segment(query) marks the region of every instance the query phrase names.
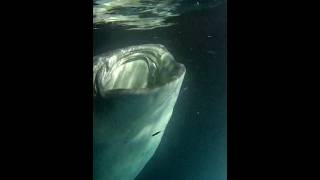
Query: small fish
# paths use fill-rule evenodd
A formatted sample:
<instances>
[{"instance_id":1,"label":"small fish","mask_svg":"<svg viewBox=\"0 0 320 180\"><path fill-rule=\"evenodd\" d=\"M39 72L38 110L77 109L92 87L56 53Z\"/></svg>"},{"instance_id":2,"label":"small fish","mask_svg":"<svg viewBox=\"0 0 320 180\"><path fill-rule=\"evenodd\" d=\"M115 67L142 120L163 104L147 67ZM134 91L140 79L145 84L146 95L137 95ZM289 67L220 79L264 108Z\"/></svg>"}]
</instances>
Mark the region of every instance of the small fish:
<instances>
[{"instance_id":1,"label":"small fish","mask_svg":"<svg viewBox=\"0 0 320 180\"><path fill-rule=\"evenodd\" d=\"M154 136L160 133L162 131L159 131L157 132L151 135Z\"/></svg>"}]
</instances>

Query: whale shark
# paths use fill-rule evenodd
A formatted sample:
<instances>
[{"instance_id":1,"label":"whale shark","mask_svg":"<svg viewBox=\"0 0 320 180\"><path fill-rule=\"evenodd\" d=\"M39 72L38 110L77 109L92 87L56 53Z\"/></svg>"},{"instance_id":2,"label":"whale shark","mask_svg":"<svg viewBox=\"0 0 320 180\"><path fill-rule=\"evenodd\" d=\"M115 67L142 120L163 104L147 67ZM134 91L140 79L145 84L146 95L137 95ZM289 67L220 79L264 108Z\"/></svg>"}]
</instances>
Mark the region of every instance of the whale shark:
<instances>
[{"instance_id":1,"label":"whale shark","mask_svg":"<svg viewBox=\"0 0 320 180\"><path fill-rule=\"evenodd\" d=\"M166 127L170 120L177 100L186 71L185 65L177 62L172 55L163 45L157 44L145 44L126 47L95 56L93 59L93 165L93 180L132 180L136 177L153 155L160 143Z\"/></svg>"}]
</instances>

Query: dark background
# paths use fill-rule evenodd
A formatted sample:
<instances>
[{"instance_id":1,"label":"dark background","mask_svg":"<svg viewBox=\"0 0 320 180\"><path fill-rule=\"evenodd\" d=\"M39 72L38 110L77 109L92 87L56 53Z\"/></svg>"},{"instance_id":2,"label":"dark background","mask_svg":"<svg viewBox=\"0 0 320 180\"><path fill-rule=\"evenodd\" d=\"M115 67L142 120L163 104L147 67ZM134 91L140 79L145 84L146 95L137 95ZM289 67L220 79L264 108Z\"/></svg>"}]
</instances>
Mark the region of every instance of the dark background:
<instances>
[{"instance_id":1,"label":"dark background","mask_svg":"<svg viewBox=\"0 0 320 180\"><path fill-rule=\"evenodd\" d=\"M87 0L40 2L22 1L3 1L2 22L2 60L1 73L2 87L1 140L3 179L84 179L92 179L92 49L97 49L98 41L92 46L92 2ZM249 0L228 0L228 161L228 179L260 180L265 179L319 179L318 166L318 121L319 71L318 60L319 52L318 6L309 2L268 2ZM178 179L210 179L226 173L213 166L223 167L219 161L211 161L223 156L211 150L221 146L213 147L204 134L214 134L212 130L206 131L204 126L217 121L196 120L195 115L190 112L199 105L202 94L191 93L187 91L190 96L181 94L177 106L162 143L157 153L138 178L159 178L168 179L172 176ZM198 83L195 91L209 94L197 80L205 80L200 77L201 71L195 72L192 64L198 64L201 56L187 52L187 48L173 49L175 47L187 47L177 42L178 46L165 44L178 60L186 64L188 69L185 85L189 84L189 89L194 88L191 84ZM183 16L176 19L184 19L186 29L179 25L180 29L194 33L178 38L189 45L203 44L195 36L201 36L198 32L210 30L196 23L208 21ZM100 48L101 52L112 48L109 40L116 37L111 34L106 36L106 47ZM216 67L204 67L202 73L210 75L218 71L207 71ZM115 39L130 43L129 39L118 37ZM183 60L189 57L197 57L189 62ZM205 15L218 13L218 8ZM133 37L132 32L120 34ZM193 131L203 135L195 138ZM172 139L176 143L165 143ZM161 30L168 39L175 39L168 36ZM205 114L199 110L199 117ZM194 12L190 14L202 14L202 12ZM192 103L186 98L195 99ZM189 115L189 119L180 117ZM218 21L212 20L208 25ZM213 29L221 27L212 25ZM183 130L182 126L191 128ZM140 36L143 41L148 39ZM210 142L216 142L213 137Z\"/></svg>"},{"instance_id":2,"label":"dark background","mask_svg":"<svg viewBox=\"0 0 320 180\"><path fill-rule=\"evenodd\" d=\"M94 54L96 55L113 49L125 47L131 45L135 45L147 43L156 43L163 44L173 55L177 61L182 63L186 66L187 71L175 109L159 147L153 157L138 176L136 180L223 180L227 179L227 82L226 75L227 71L226 62L226 3L222 3L214 8L206 8L194 9L194 3L187 2L179 8L186 9L180 16L167 20L178 24L173 26L151 30L142 30L138 31L128 30L112 25L100 25L94 32Z\"/></svg>"}]
</instances>

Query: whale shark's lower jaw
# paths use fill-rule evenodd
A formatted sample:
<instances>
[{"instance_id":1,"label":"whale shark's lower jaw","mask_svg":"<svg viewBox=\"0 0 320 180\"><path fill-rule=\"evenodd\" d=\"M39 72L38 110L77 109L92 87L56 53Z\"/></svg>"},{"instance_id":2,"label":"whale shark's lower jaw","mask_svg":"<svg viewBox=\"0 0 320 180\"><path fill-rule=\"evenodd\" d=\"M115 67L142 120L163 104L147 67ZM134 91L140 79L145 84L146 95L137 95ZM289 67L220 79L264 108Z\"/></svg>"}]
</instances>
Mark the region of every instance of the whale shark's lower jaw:
<instances>
[{"instance_id":1,"label":"whale shark's lower jaw","mask_svg":"<svg viewBox=\"0 0 320 180\"><path fill-rule=\"evenodd\" d=\"M131 180L136 177L150 159L156 150L160 142L166 127L171 117L180 89L186 70L183 64L178 64L164 46L155 44L145 44L147 45L132 46L94 57L93 74L94 98L94 127L93 131L94 141L93 147L94 167L93 171L94 175L94 180Z\"/></svg>"}]
</instances>

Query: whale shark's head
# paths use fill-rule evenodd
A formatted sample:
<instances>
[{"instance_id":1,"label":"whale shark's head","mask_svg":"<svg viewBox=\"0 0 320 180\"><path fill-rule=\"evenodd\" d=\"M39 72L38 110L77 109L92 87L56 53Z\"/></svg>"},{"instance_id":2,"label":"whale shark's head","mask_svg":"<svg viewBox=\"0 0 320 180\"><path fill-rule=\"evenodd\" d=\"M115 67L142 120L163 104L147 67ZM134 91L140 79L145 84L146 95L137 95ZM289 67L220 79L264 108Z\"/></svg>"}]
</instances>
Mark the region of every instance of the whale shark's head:
<instances>
[{"instance_id":1,"label":"whale shark's head","mask_svg":"<svg viewBox=\"0 0 320 180\"><path fill-rule=\"evenodd\" d=\"M142 92L156 88L172 81L181 75L185 71L185 67L181 64L176 62L174 58L163 45L157 44L144 44L146 45L132 46L126 48L113 51L112 52L94 57L94 70L93 74L94 86L94 94L98 93L103 96L104 94L116 91L129 92L131 93L136 92Z\"/></svg>"}]
</instances>

